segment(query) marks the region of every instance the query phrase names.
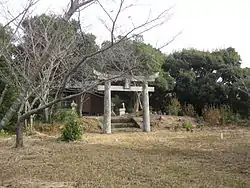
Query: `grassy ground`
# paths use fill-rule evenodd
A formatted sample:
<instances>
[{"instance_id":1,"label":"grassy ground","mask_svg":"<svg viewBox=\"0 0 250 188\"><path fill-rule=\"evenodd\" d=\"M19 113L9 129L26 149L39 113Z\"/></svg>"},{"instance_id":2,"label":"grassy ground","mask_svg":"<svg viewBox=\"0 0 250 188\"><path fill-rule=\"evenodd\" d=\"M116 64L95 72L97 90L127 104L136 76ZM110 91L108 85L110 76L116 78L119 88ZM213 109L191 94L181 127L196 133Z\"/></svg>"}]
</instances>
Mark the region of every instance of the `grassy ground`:
<instances>
[{"instance_id":1,"label":"grassy ground","mask_svg":"<svg viewBox=\"0 0 250 188\"><path fill-rule=\"evenodd\" d=\"M105 187L109 188L116 187L131 187L152 188L174 187L178 188L182 187L201 188L209 187L214 188L231 187L250 188L250 130L244 129L237 129L235 130L223 130L224 134L224 140L220 139L221 130L193 132L170 132L166 130L159 130L148 134L142 133L116 133L111 135L93 134L85 134L83 140L72 143L67 143L57 142L54 137L36 136L26 138L25 143L26 147L21 150L12 148L14 141L13 137L8 139L4 138L0 139L0 187L48 187Z\"/></svg>"}]
</instances>

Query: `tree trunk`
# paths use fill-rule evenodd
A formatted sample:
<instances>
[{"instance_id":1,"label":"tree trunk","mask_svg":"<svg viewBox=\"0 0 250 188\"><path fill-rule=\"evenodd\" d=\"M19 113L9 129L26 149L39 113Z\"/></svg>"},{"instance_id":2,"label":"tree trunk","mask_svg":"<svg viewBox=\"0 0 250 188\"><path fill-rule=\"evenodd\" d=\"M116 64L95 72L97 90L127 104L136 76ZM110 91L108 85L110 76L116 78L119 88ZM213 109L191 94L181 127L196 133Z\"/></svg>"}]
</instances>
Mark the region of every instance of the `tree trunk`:
<instances>
[{"instance_id":1,"label":"tree trunk","mask_svg":"<svg viewBox=\"0 0 250 188\"><path fill-rule=\"evenodd\" d=\"M8 90L8 85L6 84L2 93L0 97L0 107L3 101L4 97L6 94Z\"/></svg>"},{"instance_id":2,"label":"tree trunk","mask_svg":"<svg viewBox=\"0 0 250 188\"><path fill-rule=\"evenodd\" d=\"M29 101L26 101L25 104L25 108L24 106L25 112L25 114L28 110L29 105L30 107L29 102ZM28 125L28 121L29 120L25 119L25 127L29 126Z\"/></svg>"},{"instance_id":3,"label":"tree trunk","mask_svg":"<svg viewBox=\"0 0 250 188\"><path fill-rule=\"evenodd\" d=\"M151 131L150 122L149 104L149 99L148 88L148 84L146 81L143 85L143 131L145 132L149 132Z\"/></svg>"},{"instance_id":4,"label":"tree trunk","mask_svg":"<svg viewBox=\"0 0 250 188\"><path fill-rule=\"evenodd\" d=\"M45 108L44 111L45 123L49 123L50 120L49 115L49 108Z\"/></svg>"},{"instance_id":5,"label":"tree trunk","mask_svg":"<svg viewBox=\"0 0 250 188\"><path fill-rule=\"evenodd\" d=\"M50 123L53 123L53 116L54 112L58 109L56 109L56 105L52 105L49 109L49 117Z\"/></svg>"},{"instance_id":6,"label":"tree trunk","mask_svg":"<svg viewBox=\"0 0 250 188\"><path fill-rule=\"evenodd\" d=\"M0 129L1 129L10 121L13 116L18 110L18 109L22 102L25 96L25 93L20 93L16 100L14 101L9 109L5 115L0 122Z\"/></svg>"},{"instance_id":7,"label":"tree trunk","mask_svg":"<svg viewBox=\"0 0 250 188\"><path fill-rule=\"evenodd\" d=\"M34 122L33 124L34 120L34 115L31 115L30 118L30 131L32 134L33 130L33 126Z\"/></svg>"},{"instance_id":8,"label":"tree trunk","mask_svg":"<svg viewBox=\"0 0 250 188\"><path fill-rule=\"evenodd\" d=\"M136 91L134 97L135 97L134 112L134 113L139 112L140 109L142 109L141 100L140 99L141 93L138 93Z\"/></svg>"},{"instance_id":9,"label":"tree trunk","mask_svg":"<svg viewBox=\"0 0 250 188\"><path fill-rule=\"evenodd\" d=\"M80 98L80 102L78 107L79 111L79 116L82 117L83 106L84 96L85 95L81 95Z\"/></svg>"},{"instance_id":10,"label":"tree trunk","mask_svg":"<svg viewBox=\"0 0 250 188\"><path fill-rule=\"evenodd\" d=\"M19 118L18 118L16 130L16 143L15 147L18 148L22 148L23 146L23 135L24 121Z\"/></svg>"},{"instance_id":11,"label":"tree trunk","mask_svg":"<svg viewBox=\"0 0 250 188\"><path fill-rule=\"evenodd\" d=\"M104 100L104 116L103 131L104 133L109 134L111 133L111 110L112 112L111 105L111 83L110 81L106 81L105 83Z\"/></svg>"},{"instance_id":12,"label":"tree trunk","mask_svg":"<svg viewBox=\"0 0 250 188\"><path fill-rule=\"evenodd\" d=\"M139 103L137 93L136 92L132 95L134 95L134 107L133 112L135 113L139 111Z\"/></svg>"},{"instance_id":13,"label":"tree trunk","mask_svg":"<svg viewBox=\"0 0 250 188\"><path fill-rule=\"evenodd\" d=\"M143 93L139 93L139 109L143 109L142 98L141 100L142 95L141 94Z\"/></svg>"}]
</instances>

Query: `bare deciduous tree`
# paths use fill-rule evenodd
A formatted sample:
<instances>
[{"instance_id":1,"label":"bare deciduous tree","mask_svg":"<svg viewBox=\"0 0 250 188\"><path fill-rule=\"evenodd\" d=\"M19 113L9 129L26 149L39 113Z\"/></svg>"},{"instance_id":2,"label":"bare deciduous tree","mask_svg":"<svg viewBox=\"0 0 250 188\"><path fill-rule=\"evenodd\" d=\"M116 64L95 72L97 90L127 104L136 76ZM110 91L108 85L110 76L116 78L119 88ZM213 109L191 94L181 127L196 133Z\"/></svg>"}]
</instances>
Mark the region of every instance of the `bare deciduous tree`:
<instances>
[{"instance_id":1,"label":"bare deciduous tree","mask_svg":"<svg viewBox=\"0 0 250 188\"><path fill-rule=\"evenodd\" d=\"M68 10L62 17L58 16L50 16L26 17L22 19L22 27L24 34L15 34L16 40L18 40L14 53L7 48L3 49L3 56L5 57L9 74L2 73L6 82L16 87L20 94L16 101L14 102L6 116L1 120L0 129L4 126L5 122L9 120L12 114L18 110L18 119L16 131L16 147L23 147L23 134L24 120L44 109L45 111L53 105L63 100L69 99L87 92L96 87L99 83L93 76L91 69L95 64L90 60L98 55L104 56L105 52L109 53L109 50L130 38L135 34L140 34L149 30L163 23L162 19L167 15L168 11L164 11L153 18L149 18L141 24L136 25L116 41L115 31L117 20L124 7L124 0L120 0L119 7L114 17L109 16L111 22L110 39L110 43L100 48L83 53L83 49L78 46L78 41L84 41L81 34L70 21L73 14L81 8L95 2L94 0L71 0L70 6ZM75 94L66 97L62 95L67 85L72 82L75 74L80 69L82 72L81 91ZM120 72L118 76L127 73L133 66L124 67L119 64L119 57L115 62L113 61L107 66L114 69L115 71ZM106 9L99 3L107 14ZM102 62L98 62L100 68ZM124 59L128 61L126 56Z\"/></svg>"}]
</instances>

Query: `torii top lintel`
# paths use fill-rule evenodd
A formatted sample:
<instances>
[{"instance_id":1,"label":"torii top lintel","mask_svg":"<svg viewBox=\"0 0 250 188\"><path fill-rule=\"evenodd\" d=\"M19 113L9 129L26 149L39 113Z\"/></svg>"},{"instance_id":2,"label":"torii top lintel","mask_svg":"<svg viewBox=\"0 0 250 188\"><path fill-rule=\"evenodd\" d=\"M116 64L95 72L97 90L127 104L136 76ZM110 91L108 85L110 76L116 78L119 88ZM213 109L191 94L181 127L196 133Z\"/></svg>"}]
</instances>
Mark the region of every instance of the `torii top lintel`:
<instances>
[{"instance_id":1,"label":"torii top lintel","mask_svg":"<svg viewBox=\"0 0 250 188\"><path fill-rule=\"evenodd\" d=\"M113 75L102 73L95 70L94 69L94 73L98 78L98 79L102 80L106 80L110 79L113 80L111 79L120 80L129 79L130 81L139 82L154 82L156 78L160 77L159 76L159 72L156 73L152 75L148 76L130 76L129 78L125 76Z\"/></svg>"}]
</instances>

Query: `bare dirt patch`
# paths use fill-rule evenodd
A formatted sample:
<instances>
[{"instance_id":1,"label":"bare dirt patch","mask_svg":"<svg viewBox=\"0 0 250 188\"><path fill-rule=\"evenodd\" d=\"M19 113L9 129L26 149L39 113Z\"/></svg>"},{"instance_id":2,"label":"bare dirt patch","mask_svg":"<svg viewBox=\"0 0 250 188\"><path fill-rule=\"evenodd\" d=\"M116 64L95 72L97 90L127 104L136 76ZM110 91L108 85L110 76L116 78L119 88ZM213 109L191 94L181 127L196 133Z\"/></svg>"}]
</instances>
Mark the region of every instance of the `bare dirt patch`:
<instances>
[{"instance_id":1,"label":"bare dirt patch","mask_svg":"<svg viewBox=\"0 0 250 188\"><path fill-rule=\"evenodd\" d=\"M162 129L163 128L170 129L174 129L178 128L179 129L184 125L189 122L193 128L197 126L198 124L195 118L190 117L186 116L180 116L162 115L153 115L151 118L151 123L154 128L158 128Z\"/></svg>"},{"instance_id":2,"label":"bare dirt patch","mask_svg":"<svg viewBox=\"0 0 250 188\"><path fill-rule=\"evenodd\" d=\"M186 132L172 132L165 130L159 130L147 134L142 132L132 133L115 133L110 135L96 134L85 134L80 142L66 143L56 141L56 137L36 136L25 137L25 148L20 150L12 148L15 139L0 139L0 187L42 187L46 188L51 187L144 187L193 187L233 187L246 188L250 187L250 131L246 129L226 130L218 130L214 131ZM224 135L224 140L219 137L222 131Z\"/></svg>"}]
</instances>

